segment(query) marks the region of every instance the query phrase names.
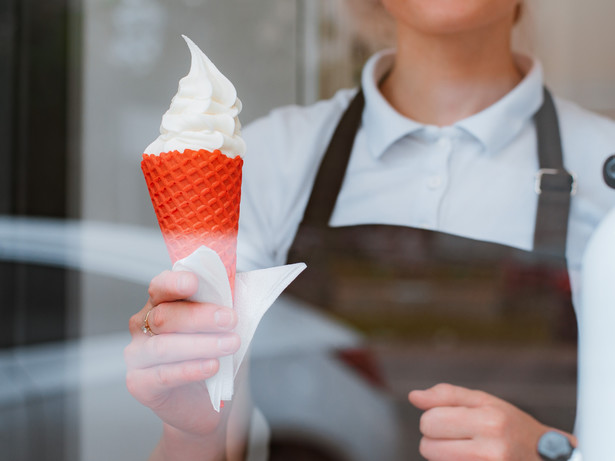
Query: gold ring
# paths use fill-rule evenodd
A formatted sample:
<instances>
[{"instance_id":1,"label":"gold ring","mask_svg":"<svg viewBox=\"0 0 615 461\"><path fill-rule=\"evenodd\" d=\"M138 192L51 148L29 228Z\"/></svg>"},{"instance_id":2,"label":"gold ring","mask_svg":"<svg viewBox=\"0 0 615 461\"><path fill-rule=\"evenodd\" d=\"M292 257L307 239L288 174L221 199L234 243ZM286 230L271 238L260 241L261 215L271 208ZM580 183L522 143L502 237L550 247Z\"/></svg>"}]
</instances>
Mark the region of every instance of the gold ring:
<instances>
[{"instance_id":1,"label":"gold ring","mask_svg":"<svg viewBox=\"0 0 615 461\"><path fill-rule=\"evenodd\" d=\"M151 337L156 335L151 329L149 325L148 320L149 316L153 309L152 307L145 315L142 328L143 333Z\"/></svg>"}]
</instances>

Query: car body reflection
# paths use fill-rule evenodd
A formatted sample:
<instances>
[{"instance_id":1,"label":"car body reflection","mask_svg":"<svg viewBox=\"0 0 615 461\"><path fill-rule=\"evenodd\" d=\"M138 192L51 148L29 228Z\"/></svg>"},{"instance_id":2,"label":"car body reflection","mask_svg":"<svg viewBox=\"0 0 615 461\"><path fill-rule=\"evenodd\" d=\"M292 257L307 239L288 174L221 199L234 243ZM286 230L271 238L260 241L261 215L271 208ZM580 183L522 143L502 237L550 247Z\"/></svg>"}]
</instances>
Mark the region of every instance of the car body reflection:
<instances>
[{"instance_id":1,"label":"car body reflection","mask_svg":"<svg viewBox=\"0 0 615 461\"><path fill-rule=\"evenodd\" d=\"M7 217L0 217L0 263L16 266L43 266L69 272L82 283L73 284L76 292L69 296L77 305L81 335L62 341L17 344L0 352L0 451L14 461L36 459L56 460L146 459L159 436L160 424L147 408L141 406L125 391L123 349L130 339L125 326L128 318L145 300L147 283L155 275L171 265L158 230L105 223ZM347 460L397 459L398 439L395 407L383 386L375 366L357 333L292 298L282 296L264 318L251 346L251 384L256 404L265 416L271 429L272 459ZM356 404L362 402L359 418Z\"/></svg>"}]
</instances>

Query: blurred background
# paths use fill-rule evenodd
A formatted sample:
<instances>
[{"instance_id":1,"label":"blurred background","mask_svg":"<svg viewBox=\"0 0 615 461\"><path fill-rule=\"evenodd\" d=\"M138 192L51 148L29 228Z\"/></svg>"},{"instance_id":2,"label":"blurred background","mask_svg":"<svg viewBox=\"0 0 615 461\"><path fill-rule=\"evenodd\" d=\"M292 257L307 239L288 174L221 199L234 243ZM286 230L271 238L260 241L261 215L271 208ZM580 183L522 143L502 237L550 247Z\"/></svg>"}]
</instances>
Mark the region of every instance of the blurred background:
<instances>
[{"instance_id":1,"label":"blurred background","mask_svg":"<svg viewBox=\"0 0 615 461\"><path fill-rule=\"evenodd\" d=\"M145 459L159 434L159 423L127 395L123 382L122 348L128 341L127 320L145 302L147 281L169 265L139 166L141 152L157 136L161 117L175 92L178 80L189 71L189 54L180 34L191 37L235 85L244 105L241 121L245 125L275 107L288 104L308 104L357 83L362 64L372 52L390 45L394 31L375 0L0 0L0 234L0 452L6 460ZM516 36L516 48L541 58L548 84L555 93L608 116L615 116L615 60L612 53L614 1L539 0L529 2ZM304 354L320 330L317 369L331 367L331 380L313 384L312 395L319 386L354 386L373 400L373 411L396 427L396 412L388 405L400 396L378 390L378 379L354 329L334 324L300 304L271 316L261 335L261 351L254 354L271 368L280 349ZM298 321L287 312L298 314L304 333L272 341L277 325ZM309 380L310 372L284 368L290 379ZM271 420L291 425L292 415L271 415ZM313 424L329 434L335 431L316 418ZM336 439L320 443L338 452ZM338 377L336 373L362 373L361 383L351 374ZM388 376L393 379L408 386L404 376ZM349 366L341 372L335 365L341 361ZM363 428L353 428L353 440ZM368 450L358 444L356 453Z\"/></svg>"}]
</instances>

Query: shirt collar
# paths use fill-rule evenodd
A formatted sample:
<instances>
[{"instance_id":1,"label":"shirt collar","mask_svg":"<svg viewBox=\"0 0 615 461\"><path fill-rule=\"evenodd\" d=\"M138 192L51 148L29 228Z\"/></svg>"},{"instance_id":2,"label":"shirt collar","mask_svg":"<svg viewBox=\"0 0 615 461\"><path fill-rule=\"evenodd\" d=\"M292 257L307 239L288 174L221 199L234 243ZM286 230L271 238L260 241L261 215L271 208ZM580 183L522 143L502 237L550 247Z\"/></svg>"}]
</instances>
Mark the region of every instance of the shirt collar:
<instances>
[{"instance_id":1,"label":"shirt collar","mask_svg":"<svg viewBox=\"0 0 615 461\"><path fill-rule=\"evenodd\" d=\"M482 143L487 152L497 152L515 137L541 106L543 98L543 72L539 62L524 56L516 55L517 63L525 75L521 82L500 100L482 111L454 124L470 134ZM380 93L378 84L392 66L394 58L394 50L385 50L376 54L369 59L363 70L361 83L365 98L365 108L363 114L363 125L369 150L374 157L380 157L390 146L403 137L416 132L427 126L399 114Z\"/></svg>"},{"instance_id":2,"label":"shirt collar","mask_svg":"<svg viewBox=\"0 0 615 461\"><path fill-rule=\"evenodd\" d=\"M369 59L364 67L362 75L362 87L365 98L365 107L362 119L369 151L375 157L379 157L394 143L401 138L423 128L423 125L398 113L381 94L378 87L380 81L392 67L395 55L394 50L387 50L377 53Z\"/></svg>"},{"instance_id":3,"label":"shirt collar","mask_svg":"<svg viewBox=\"0 0 615 461\"><path fill-rule=\"evenodd\" d=\"M543 99L543 75L542 68L539 62L524 56L516 55L517 65L525 75L520 83L502 98L482 111L456 123L456 125L464 129L480 141L489 153L497 152L514 139L542 105Z\"/></svg>"}]
</instances>

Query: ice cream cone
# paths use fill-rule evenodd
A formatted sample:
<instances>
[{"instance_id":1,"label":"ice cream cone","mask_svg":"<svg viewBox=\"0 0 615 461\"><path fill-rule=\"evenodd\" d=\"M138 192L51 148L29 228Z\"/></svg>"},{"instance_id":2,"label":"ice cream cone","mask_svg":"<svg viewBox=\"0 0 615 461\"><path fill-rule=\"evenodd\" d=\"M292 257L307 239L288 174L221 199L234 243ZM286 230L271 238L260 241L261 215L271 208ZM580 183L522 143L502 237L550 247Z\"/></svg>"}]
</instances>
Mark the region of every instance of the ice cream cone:
<instances>
[{"instance_id":1,"label":"ice cream cone","mask_svg":"<svg viewBox=\"0 0 615 461\"><path fill-rule=\"evenodd\" d=\"M173 263L189 255L203 244L217 252L226 268L233 293L236 267L236 252L243 160L238 156L231 158L216 149L212 152L203 149L198 151L188 149L182 152L174 151L155 155L143 154L141 165L155 212L170 256Z\"/></svg>"}]
</instances>

